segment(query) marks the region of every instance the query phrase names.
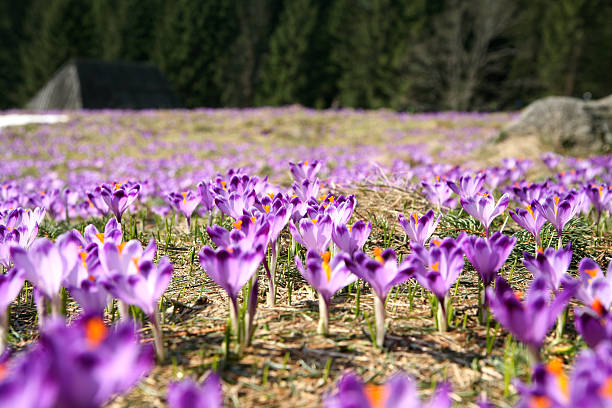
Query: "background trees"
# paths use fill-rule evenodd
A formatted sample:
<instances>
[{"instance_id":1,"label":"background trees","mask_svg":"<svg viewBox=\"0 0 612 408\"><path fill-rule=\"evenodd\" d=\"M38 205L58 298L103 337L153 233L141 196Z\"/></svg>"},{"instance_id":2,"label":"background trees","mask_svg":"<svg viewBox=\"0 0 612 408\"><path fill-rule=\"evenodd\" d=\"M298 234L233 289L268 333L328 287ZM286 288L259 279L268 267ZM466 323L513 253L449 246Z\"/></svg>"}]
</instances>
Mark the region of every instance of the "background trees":
<instances>
[{"instance_id":1,"label":"background trees","mask_svg":"<svg viewBox=\"0 0 612 408\"><path fill-rule=\"evenodd\" d=\"M552 3L545 0L239 0L152 0L144 2L136 0L26 0L0 3L0 108L19 107L26 103L63 63L74 56L120 60L153 62L164 71L185 106L240 106L298 104L320 108L332 107L389 108L400 110L482 110L515 109L538 97L550 94L600 97L612 93L612 47L612 2L605 0L560 0Z\"/></svg>"}]
</instances>

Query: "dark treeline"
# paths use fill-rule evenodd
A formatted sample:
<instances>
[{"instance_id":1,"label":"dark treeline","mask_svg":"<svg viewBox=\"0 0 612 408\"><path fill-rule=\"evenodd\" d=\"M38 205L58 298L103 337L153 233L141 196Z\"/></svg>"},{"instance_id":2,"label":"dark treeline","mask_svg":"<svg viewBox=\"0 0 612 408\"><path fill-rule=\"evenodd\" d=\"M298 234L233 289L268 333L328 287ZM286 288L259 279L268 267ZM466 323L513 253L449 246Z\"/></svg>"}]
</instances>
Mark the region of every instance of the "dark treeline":
<instances>
[{"instance_id":1,"label":"dark treeline","mask_svg":"<svg viewBox=\"0 0 612 408\"><path fill-rule=\"evenodd\" d=\"M612 0L201 0L25 0L0 2L0 108L22 107L70 57L93 57L111 60L148 61L157 65L167 75L184 106L249 106L299 104L319 108L341 106L365 108L387 107L398 110L485 110L514 109L544 94L602 97L612 92Z\"/></svg>"}]
</instances>

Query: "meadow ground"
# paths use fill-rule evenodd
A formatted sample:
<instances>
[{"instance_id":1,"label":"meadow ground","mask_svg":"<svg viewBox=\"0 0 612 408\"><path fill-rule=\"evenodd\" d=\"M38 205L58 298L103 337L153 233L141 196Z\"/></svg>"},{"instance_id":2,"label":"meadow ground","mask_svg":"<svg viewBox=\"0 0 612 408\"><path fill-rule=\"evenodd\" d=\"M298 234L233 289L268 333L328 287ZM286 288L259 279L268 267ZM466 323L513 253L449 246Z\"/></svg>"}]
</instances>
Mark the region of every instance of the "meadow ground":
<instances>
[{"instance_id":1,"label":"meadow ground","mask_svg":"<svg viewBox=\"0 0 612 408\"><path fill-rule=\"evenodd\" d=\"M27 191L68 187L85 189L97 183L121 180L140 181L144 187L140 199L123 221L124 239L137 238L146 244L153 236L158 241L158 257L168 256L174 267L173 279L160 304L167 357L130 393L116 398L109 407L164 407L167 383L189 376L201 379L211 368L220 372L228 406L314 407L347 369L358 373L368 382L381 382L400 369L414 376L426 396L440 382L449 380L457 406L471 406L483 391L497 406L508 407L517 399L512 378L526 378L530 368L525 349L492 319L486 326L478 322L479 279L469 262L451 292L453 307L449 332L439 333L434 326L430 294L413 280L395 288L387 300L387 334L383 351L372 345L373 297L369 286L360 280L334 296L330 310L330 335L317 335L318 307L316 294L300 275L289 252L291 236L286 228L281 234L277 305L270 307L265 302L266 284L260 286L258 315L252 344L238 356L226 342L227 295L203 273L196 253L205 245L213 245L205 229L208 219L197 216L189 228L184 217L171 213L163 198L166 192L193 189L199 181L241 166L249 175L268 176L270 183L286 190L292 181L287 162L318 159L326 162L321 174L324 195L356 195L357 203L352 220L370 220L373 229L363 251L369 254L377 247L394 248L401 257L409 253L408 239L397 221L397 215L437 208L421 193L419 175L442 176L455 166L476 170L489 166L502 166L501 157L530 157L534 162L523 178L532 182L556 176L539 161L540 148L530 140L500 146L493 143L499 128L513 116L509 114L441 114L411 115L380 111L313 111L294 107L277 109L119 112L76 112L67 123L13 127L0 130L0 140L10 154L3 165L3 178L27 185ZM575 275L578 261L587 255L605 267L612 252L612 237L606 223L599 235L588 216L575 217L565 229L564 243L571 241L574 254L570 272ZM491 227L517 237L517 244L500 273L516 288L525 288L533 277L521 264L522 251L533 252L534 240L505 213ZM36 317L27 288L11 310L11 345L23 349L37 336ZM90 222L102 229L108 217L87 217L63 207L50 211L38 235L54 237L72 228L81 230ZM569 365L584 344L570 323L560 340L551 332L543 350L545 360L558 355ZM461 231L484 236L483 227L458 206L444 214L435 234L456 237ZM542 242L556 242L555 231L549 223L544 228ZM214 222L231 229L231 219L215 214ZM72 317L79 311L71 301L66 308ZM142 331L144 342L152 341L147 325Z\"/></svg>"}]
</instances>

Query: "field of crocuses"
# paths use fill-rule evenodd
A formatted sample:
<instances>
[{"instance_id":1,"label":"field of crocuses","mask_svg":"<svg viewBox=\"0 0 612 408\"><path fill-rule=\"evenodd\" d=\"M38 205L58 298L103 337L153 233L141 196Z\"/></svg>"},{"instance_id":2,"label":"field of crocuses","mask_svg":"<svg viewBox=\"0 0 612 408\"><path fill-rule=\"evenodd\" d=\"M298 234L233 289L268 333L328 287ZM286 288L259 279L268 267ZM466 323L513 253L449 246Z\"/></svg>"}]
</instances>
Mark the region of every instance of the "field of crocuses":
<instances>
[{"instance_id":1,"label":"field of crocuses","mask_svg":"<svg viewBox=\"0 0 612 408\"><path fill-rule=\"evenodd\" d=\"M446 113L413 115L381 111L319 111L289 107L235 110L74 112L66 123L25 125L0 129L4 158L0 167L0 407L315 407L413 407L488 406L539 408L612 406L612 157L573 158L531 149L529 157L508 157L493 143L499 128L514 115Z\"/></svg>"}]
</instances>

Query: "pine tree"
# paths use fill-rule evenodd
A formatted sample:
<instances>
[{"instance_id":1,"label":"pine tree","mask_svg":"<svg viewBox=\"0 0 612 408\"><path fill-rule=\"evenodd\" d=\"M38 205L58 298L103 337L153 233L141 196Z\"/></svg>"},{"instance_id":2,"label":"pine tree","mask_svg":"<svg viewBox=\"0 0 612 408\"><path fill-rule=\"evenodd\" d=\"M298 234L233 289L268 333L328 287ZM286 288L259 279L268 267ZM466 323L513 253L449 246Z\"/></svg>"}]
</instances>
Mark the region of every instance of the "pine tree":
<instances>
[{"instance_id":1,"label":"pine tree","mask_svg":"<svg viewBox=\"0 0 612 408\"><path fill-rule=\"evenodd\" d=\"M269 52L265 56L262 64L261 83L256 99L257 105L282 105L303 102L301 96L308 84L306 60L311 42L312 33L316 25L317 13L317 5L311 0L294 0L285 2L285 7L280 15L279 22L270 40Z\"/></svg>"},{"instance_id":2,"label":"pine tree","mask_svg":"<svg viewBox=\"0 0 612 408\"><path fill-rule=\"evenodd\" d=\"M25 38L21 54L21 58L23 73L23 82L20 91L20 97L22 102L29 100L50 78L57 69L71 58L76 57L93 57L101 54L101 44L100 33L96 31L95 15L93 6L94 2L77 0L35 0L26 19L24 28Z\"/></svg>"},{"instance_id":3,"label":"pine tree","mask_svg":"<svg viewBox=\"0 0 612 408\"><path fill-rule=\"evenodd\" d=\"M424 14L425 1L407 2L397 2L390 0L337 0L332 11L331 29L335 44L331 54L331 61L335 66L339 75L338 80L338 101L343 106L370 108L378 108L388 106L399 108L405 107L406 100L402 97L407 89L407 78L402 75L406 63L405 58L415 31L419 28Z\"/></svg>"},{"instance_id":4,"label":"pine tree","mask_svg":"<svg viewBox=\"0 0 612 408\"><path fill-rule=\"evenodd\" d=\"M162 70L173 85L180 99L187 107L204 106L220 106L222 88L216 82L219 61L223 59L234 37L236 29L232 1L198 2L190 0L177 0L169 2L157 33L153 60Z\"/></svg>"}]
</instances>

